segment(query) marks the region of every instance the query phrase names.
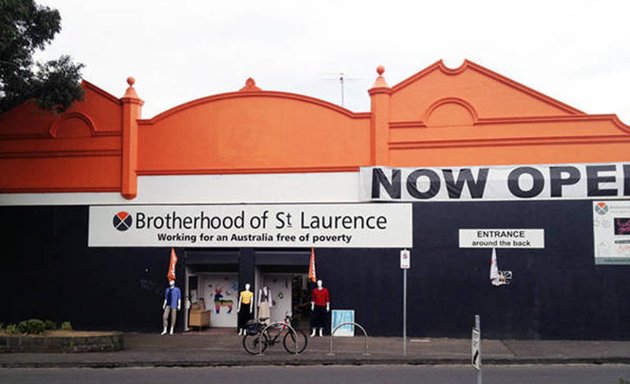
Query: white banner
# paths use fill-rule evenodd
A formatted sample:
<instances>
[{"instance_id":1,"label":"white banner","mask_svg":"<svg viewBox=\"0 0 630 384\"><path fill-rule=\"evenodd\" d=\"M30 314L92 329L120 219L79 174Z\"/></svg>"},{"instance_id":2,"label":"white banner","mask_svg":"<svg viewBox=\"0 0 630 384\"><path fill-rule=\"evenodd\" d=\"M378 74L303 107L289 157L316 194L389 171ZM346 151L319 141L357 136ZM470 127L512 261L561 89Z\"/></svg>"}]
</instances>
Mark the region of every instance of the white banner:
<instances>
[{"instance_id":1,"label":"white banner","mask_svg":"<svg viewBox=\"0 0 630 384\"><path fill-rule=\"evenodd\" d=\"M360 169L360 201L453 201L551 199L593 199L630 197L630 164L610 163L606 164L527 165L475 167L420 168L366 167Z\"/></svg>"},{"instance_id":2,"label":"white banner","mask_svg":"<svg viewBox=\"0 0 630 384\"><path fill-rule=\"evenodd\" d=\"M459 248L544 248L544 229L459 229Z\"/></svg>"},{"instance_id":3,"label":"white banner","mask_svg":"<svg viewBox=\"0 0 630 384\"><path fill-rule=\"evenodd\" d=\"M623 264L630 265L630 201L597 201L593 203L593 218L594 250L595 264L599 265L612 264Z\"/></svg>"},{"instance_id":4,"label":"white banner","mask_svg":"<svg viewBox=\"0 0 630 384\"><path fill-rule=\"evenodd\" d=\"M88 243L90 247L164 247L168 246L193 247L274 247L395 248L412 247L412 204L323 204L319 205L193 205L157 206L90 206Z\"/></svg>"}]
</instances>

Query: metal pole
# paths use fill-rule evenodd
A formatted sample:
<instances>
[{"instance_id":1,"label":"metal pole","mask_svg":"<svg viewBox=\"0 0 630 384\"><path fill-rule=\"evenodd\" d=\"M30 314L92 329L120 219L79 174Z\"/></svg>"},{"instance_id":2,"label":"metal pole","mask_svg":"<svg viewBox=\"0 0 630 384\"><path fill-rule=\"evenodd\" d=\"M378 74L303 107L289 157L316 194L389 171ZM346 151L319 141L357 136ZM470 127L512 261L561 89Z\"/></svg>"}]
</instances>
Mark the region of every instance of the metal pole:
<instances>
[{"instance_id":1,"label":"metal pole","mask_svg":"<svg viewBox=\"0 0 630 384\"><path fill-rule=\"evenodd\" d=\"M344 107L344 73L340 73L340 79L339 77L341 88L341 106Z\"/></svg>"},{"instance_id":2,"label":"metal pole","mask_svg":"<svg viewBox=\"0 0 630 384\"><path fill-rule=\"evenodd\" d=\"M403 356L407 356L407 269L403 269Z\"/></svg>"},{"instance_id":3,"label":"metal pole","mask_svg":"<svg viewBox=\"0 0 630 384\"><path fill-rule=\"evenodd\" d=\"M477 370L477 384L482 384L482 370L481 349L481 334L480 321L480 317L479 315L475 315L475 327L479 332L480 336L479 347L479 370Z\"/></svg>"}]
</instances>

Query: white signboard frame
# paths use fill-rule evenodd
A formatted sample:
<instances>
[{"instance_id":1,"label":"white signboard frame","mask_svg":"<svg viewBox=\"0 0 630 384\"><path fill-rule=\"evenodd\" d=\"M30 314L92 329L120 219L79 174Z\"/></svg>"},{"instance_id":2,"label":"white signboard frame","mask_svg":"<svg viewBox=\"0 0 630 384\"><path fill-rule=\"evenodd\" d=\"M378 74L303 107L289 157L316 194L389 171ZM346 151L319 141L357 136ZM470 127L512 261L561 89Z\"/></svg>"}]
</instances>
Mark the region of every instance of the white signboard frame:
<instances>
[{"instance_id":1,"label":"white signboard frame","mask_svg":"<svg viewBox=\"0 0 630 384\"><path fill-rule=\"evenodd\" d=\"M630 201L594 201L592 205L593 207L593 223L594 257L596 265L630 265Z\"/></svg>"},{"instance_id":2,"label":"white signboard frame","mask_svg":"<svg viewBox=\"0 0 630 384\"><path fill-rule=\"evenodd\" d=\"M152 205L90 206L88 246L93 247L298 247L337 248L409 248L413 247L412 204L313 204L309 205Z\"/></svg>"}]
</instances>

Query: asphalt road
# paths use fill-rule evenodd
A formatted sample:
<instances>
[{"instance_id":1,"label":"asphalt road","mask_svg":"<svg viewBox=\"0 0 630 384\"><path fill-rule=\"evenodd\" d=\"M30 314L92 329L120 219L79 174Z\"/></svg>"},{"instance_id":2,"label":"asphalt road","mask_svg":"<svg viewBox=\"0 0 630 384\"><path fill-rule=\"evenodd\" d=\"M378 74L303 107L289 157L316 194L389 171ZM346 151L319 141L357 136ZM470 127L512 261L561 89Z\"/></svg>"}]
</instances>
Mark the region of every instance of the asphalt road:
<instances>
[{"instance_id":1,"label":"asphalt road","mask_svg":"<svg viewBox=\"0 0 630 384\"><path fill-rule=\"evenodd\" d=\"M166 368L76 369L0 369L0 383L46 383L50 384L65 383L150 383L155 384L166 383L171 384L179 382L188 384L207 383L241 383L272 384L295 383L305 384L326 383L359 383L363 384L378 383L426 383L437 384L476 383L476 371L470 366L410 366L304 366L296 367L288 366L252 367ZM534 384L538 383L551 384L557 383L576 384L621 384L620 378L630 382L630 365L546 365L542 366L488 366L483 368L483 383Z\"/></svg>"}]
</instances>

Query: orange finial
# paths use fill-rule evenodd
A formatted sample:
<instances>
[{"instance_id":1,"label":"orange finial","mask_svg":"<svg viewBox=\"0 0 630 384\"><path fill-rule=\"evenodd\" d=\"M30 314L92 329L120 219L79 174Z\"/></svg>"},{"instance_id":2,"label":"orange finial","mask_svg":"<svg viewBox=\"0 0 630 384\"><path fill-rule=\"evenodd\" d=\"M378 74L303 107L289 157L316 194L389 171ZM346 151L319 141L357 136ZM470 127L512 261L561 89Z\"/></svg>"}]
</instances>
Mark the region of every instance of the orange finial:
<instances>
[{"instance_id":1,"label":"orange finial","mask_svg":"<svg viewBox=\"0 0 630 384\"><path fill-rule=\"evenodd\" d=\"M140 100L133 86L135 83L135 78L131 76L130 75L127 79L127 83L129 86L126 91L123 97L123 98L134 99Z\"/></svg>"},{"instance_id":2,"label":"orange finial","mask_svg":"<svg viewBox=\"0 0 630 384\"><path fill-rule=\"evenodd\" d=\"M254 79L250 77L250 78L247 79L244 87L239 90L241 92L246 92L261 91L261 90L256 84Z\"/></svg>"},{"instance_id":3,"label":"orange finial","mask_svg":"<svg viewBox=\"0 0 630 384\"><path fill-rule=\"evenodd\" d=\"M385 70L384 66L380 65L376 68L378 75L378 76L372 88L389 88L389 86L382 75L385 71Z\"/></svg>"}]
</instances>

